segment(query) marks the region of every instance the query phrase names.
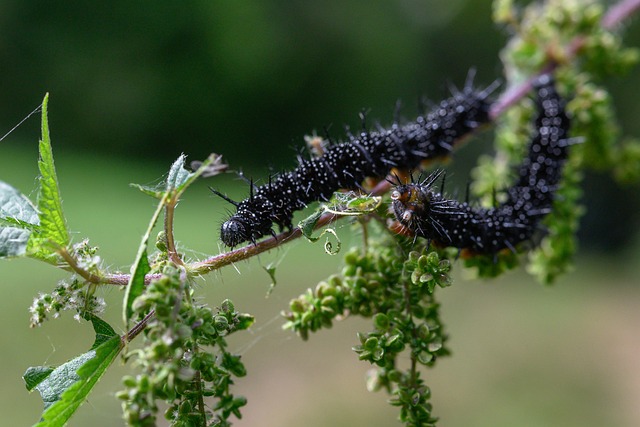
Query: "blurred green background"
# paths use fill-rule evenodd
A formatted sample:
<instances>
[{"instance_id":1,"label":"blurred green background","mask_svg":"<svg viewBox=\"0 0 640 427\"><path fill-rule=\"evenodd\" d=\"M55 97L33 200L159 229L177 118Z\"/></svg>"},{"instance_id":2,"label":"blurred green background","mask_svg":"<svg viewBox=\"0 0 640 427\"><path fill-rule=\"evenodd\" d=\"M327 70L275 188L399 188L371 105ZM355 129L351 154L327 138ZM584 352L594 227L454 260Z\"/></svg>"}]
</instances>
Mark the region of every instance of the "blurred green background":
<instances>
[{"instance_id":1,"label":"blurred green background","mask_svg":"<svg viewBox=\"0 0 640 427\"><path fill-rule=\"evenodd\" d=\"M0 134L4 134L40 103L45 92L50 92L50 123L66 214L76 242L88 236L111 268L127 271L155 202L127 186L129 182L156 183L181 152L199 160L211 152L223 153L232 167L258 178L293 165L294 154L303 146L303 135L328 127L333 138L341 137L344 125L359 126L358 112L366 108L372 121L390 122L397 98L404 101L403 115L413 117L419 95L436 101L447 95L449 82L461 86L470 67L476 67L478 84L485 85L502 76L498 52L509 36L490 22L491 1L302 1L66 2L5 1L0 4ZM582 222L581 247L575 271L547 289L519 271L491 283L477 283L459 274L454 286L439 293L454 355L442 361L426 376L442 426L640 426L640 335L640 269L638 265L640 212L638 188L617 188L605 176L589 175L585 183L585 202L590 210ZM325 255L320 247L300 241L209 276L201 281L201 295L213 305L230 296L238 309L256 314L257 322L249 333L231 339L232 347L243 355L249 375L236 389L250 399L238 426L393 426L397 415L383 394L368 394L364 385L365 367L350 349L356 342L355 332L368 330L367 323L350 318L304 343L281 328L280 310L286 308L289 300L339 268L340 258ZM36 421L41 409L40 396L27 394L20 377L28 366L60 363L87 349L92 339L90 328L76 326L70 315L29 331L27 308L38 291L49 291L65 274L27 259L0 262L2 329L2 425L28 425ZM239 198L248 192L245 184L230 176L198 183L189 191L177 212L176 236L195 258L220 252L217 229L228 208L205 188L211 184ZM34 116L0 143L0 178L34 198L39 117ZM128 367L117 363L69 425L120 426L120 406L112 396ZM640 135L639 73L637 67L629 76L608 80L625 134ZM451 189L462 188L478 154L490 150L490 133L457 152ZM115 326L120 325L120 290L104 289L104 295L111 304L106 317ZM277 289L266 299L269 279L262 266L279 262ZM625 28L629 45L640 46L640 25L634 21ZM346 225L338 231L347 242L352 231Z\"/></svg>"}]
</instances>

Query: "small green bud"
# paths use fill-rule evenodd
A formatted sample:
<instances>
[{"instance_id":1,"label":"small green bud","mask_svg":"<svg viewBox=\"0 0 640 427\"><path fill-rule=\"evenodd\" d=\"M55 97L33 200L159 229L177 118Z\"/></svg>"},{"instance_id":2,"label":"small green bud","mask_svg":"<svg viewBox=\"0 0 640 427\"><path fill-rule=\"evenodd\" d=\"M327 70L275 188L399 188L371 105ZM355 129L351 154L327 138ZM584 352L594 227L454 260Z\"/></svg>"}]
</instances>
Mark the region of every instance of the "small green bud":
<instances>
[{"instance_id":1,"label":"small green bud","mask_svg":"<svg viewBox=\"0 0 640 427\"><path fill-rule=\"evenodd\" d=\"M144 393L146 393L150 388L150 381L148 376L143 374L138 377L138 388L139 392Z\"/></svg>"},{"instance_id":2,"label":"small green bud","mask_svg":"<svg viewBox=\"0 0 640 427\"><path fill-rule=\"evenodd\" d=\"M443 345L442 344L441 339L440 341L439 339L429 343L428 348L429 352L436 352L441 349Z\"/></svg>"},{"instance_id":3,"label":"small green bud","mask_svg":"<svg viewBox=\"0 0 640 427\"><path fill-rule=\"evenodd\" d=\"M333 276L330 276L328 281L329 285L333 288L337 288L342 287L342 281L340 277L336 275L331 275Z\"/></svg>"},{"instance_id":4,"label":"small green bud","mask_svg":"<svg viewBox=\"0 0 640 427\"><path fill-rule=\"evenodd\" d=\"M305 311L305 307L303 303L298 299L292 299L290 303L290 310L294 313L301 313Z\"/></svg>"},{"instance_id":5,"label":"small green bud","mask_svg":"<svg viewBox=\"0 0 640 427\"><path fill-rule=\"evenodd\" d=\"M383 357L385 352L383 348L379 347L372 352L372 357L374 361L378 361L382 360Z\"/></svg>"},{"instance_id":6,"label":"small green bud","mask_svg":"<svg viewBox=\"0 0 640 427\"><path fill-rule=\"evenodd\" d=\"M383 313L378 313L374 316L374 320L373 318L375 328L381 331L385 331L389 328L390 324L389 318Z\"/></svg>"},{"instance_id":7,"label":"small green bud","mask_svg":"<svg viewBox=\"0 0 640 427\"><path fill-rule=\"evenodd\" d=\"M427 261L429 265L434 265L432 266L438 265L439 261L439 256L437 252L430 252L427 256Z\"/></svg>"},{"instance_id":8,"label":"small green bud","mask_svg":"<svg viewBox=\"0 0 640 427\"><path fill-rule=\"evenodd\" d=\"M129 401L130 400L132 396L130 394L127 390L121 390L116 392L115 397L119 400Z\"/></svg>"},{"instance_id":9,"label":"small green bud","mask_svg":"<svg viewBox=\"0 0 640 427\"><path fill-rule=\"evenodd\" d=\"M332 308L334 312L337 311L337 301L335 297L331 296L327 296L322 299L321 304L323 307L327 307Z\"/></svg>"},{"instance_id":10,"label":"small green bud","mask_svg":"<svg viewBox=\"0 0 640 427\"><path fill-rule=\"evenodd\" d=\"M122 380L125 387L131 388L136 387L138 383L134 377L130 375L127 375L122 378Z\"/></svg>"},{"instance_id":11,"label":"small green bud","mask_svg":"<svg viewBox=\"0 0 640 427\"><path fill-rule=\"evenodd\" d=\"M434 356L430 353L425 351L421 351L418 355L417 359L421 364L426 365L432 361Z\"/></svg>"},{"instance_id":12,"label":"small green bud","mask_svg":"<svg viewBox=\"0 0 640 427\"><path fill-rule=\"evenodd\" d=\"M402 379L402 374L400 371L393 369L388 372L387 377L389 380L390 381L396 383L400 382Z\"/></svg>"},{"instance_id":13,"label":"small green bud","mask_svg":"<svg viewBox=\"0 0 640 427\"><path fill-rule=\"evenodd\" d=\"M222 312L227 313L232 313L236 310L232 301L228 299L226 299L222 302L221 307Z\"/></svg>"},{"instance_id":14,"label":"small green bud","mask_svg":"<svg viewBox=\"0 0 640 427\"><path fill-rule=\"evenodd\" d=\"M365 350L371 351L375 350L378 346L379 342L378 338L374 337L370 337L364 342L363 346Z\"/></svg>"},{"instance_id":15,"label":"small green bud","mask_svg":"<svg viewBox=\"0 0 640 427\"><path fill-rule=\"evenodd\" d=\"M325 292L326 292L330 289L329 285L325 282L321 282L317 285L316 286L315 290L315 294L318 298L322 298L325 296Z\"/></svg>"},{"instance_id":16,"label":"small green bud","mask_svg":"<svg viewBox=\"0 0 640 427\"><path fill-rule=\"evenodd\" d=\"M419 337L423 340L425 340L429 337L430 331L429 327L426 323L422 323L417 329L417 333Z\"/></svg>"},{"instance_id":17,"label":"small green bud","mask_svg":"<svg viewBox=\"0 0 640 427\"><path fill-rule=\"evenodd\" d=\"M215 329L219 332L225 332L227 331L229 327L229 323L226 317L222 315L218 315L214 317L214 325Z\"/></svg>"},{"instance_id":18,"label":"small green bud","mask_svg":"<svg viewBox=\"0 0 640 427\"><path fill-rule=\"evenodd\" d=\"M156 238L155 245L158 250L162 252L167 252L167 240L166 233L163 229L157 234Z\"/></svg>"},{"instance_id":19,"label":"small green bud","mask_svg":"<svg viewBox=\"0 0 640 427\"><path fill-rule=\"evenodd\" d=\"M345 263L349 266L355 265L358 263L359 259L359 255L357 251L358 250L352 250L346 254L344 259Z\"/></svg>"},{"instance_id":20,"label":"small green bud","mask_svg":"<svg viewBox=\"0 0 640 427\"><path fill-rule=\"evenodd\" d=\"M251 326L252 326L255 321L255 317L249 314L245 313L242 313L237 316L237 323L235 327L236 330L243 330L247 329Z\"/></svg>"}]
</instances>

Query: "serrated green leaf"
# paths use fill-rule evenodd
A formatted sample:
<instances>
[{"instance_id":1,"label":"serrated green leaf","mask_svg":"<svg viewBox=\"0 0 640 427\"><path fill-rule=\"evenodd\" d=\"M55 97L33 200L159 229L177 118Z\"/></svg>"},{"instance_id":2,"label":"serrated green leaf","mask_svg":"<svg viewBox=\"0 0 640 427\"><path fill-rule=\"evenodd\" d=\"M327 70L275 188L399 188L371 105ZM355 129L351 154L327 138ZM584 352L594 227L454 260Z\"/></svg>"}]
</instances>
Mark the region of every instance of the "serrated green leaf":
<instances>
[{"instance_id":1,"label":"serrated green leaf","mask_svg":"<svg viewBox=\"0 0 640 427\"><path fill-rule=\"evenodd\" d=\"M135 188L148 195L157 199L162 199L160 198L164 197L165 192L163 187L153 187L141 185L139 184L131 183L130 186Z\"/></svg>"},{"instance_id":2,"label":"serrated green leaf","mask_svg":"<svg viewBox=\"0 0 640 427\"><path fill-rule=\"evenodd\" d=\"M196 179L200 176L214 176L224 171L228 166L222 163L222 158L220 155L213 153L203 162L192 162L192 165L198 165L195 172L188 171L184 166L186 156L183 154L172 164L167 177L162 183L156 186L149 186L131 183L131 186L150 196L161 200L167 192L175 192L179 194L183 192Z\"/></svg>"},{"instance_id":3,"label":"serrated green leaf","mask_svg":"<svg viewBox=\"0 0 640 427\"><path fill-rule=\"evenodd\" d=\"M0 180L0 258L21 256L26 253L29 237L33 231L38 229L39 220L36 209L29 199L27 198L16 189Z\"/></svg>"},{"instance_id":4,"label":"serrated green leaf","mask_svg":"<svg viewBox=\"0 0 640 427\"><path fill-rule=\"evenodd\" d=\"M183 153L172 165L169 172L166 182L166 191L180 190L182 186L188 183L195 174L184 168L184 164L186 157Z\"/></svg>"},{"instance_id":5,"label":"serrated green leaf","mask_svg":"<svg viewBox=\"0 0 640 427\"><path fill-rule=\"evenodd\" d=\"M13 227L22 229L30 231L39 230L39 224L34 224L14 218L9 217L9 218L0 218L0 227Z\"/></svg>"},{"instance_id":6,"label":"serrated green leaf","mask_svg":"<svg viewBox=\"0 0 640 427\"><path fill-rule=\"evenodd\" d=\"M39 144L39 156L38 165L40 173L39 180L39 189L37 205L40 221L40 233L31 235L28 242L27 251L36 258L47 259L55 252L55 246L66 247L70 240L63 212L57 177L55 168L48 124L48 93L43 100L42 109L42 135Z\"/></svg>"},{"instance_id":7,"label":"serrated green leaf","mask_svg":"<svg viewBox=\"0 0 640 427\"><path fill-rule=\"evenodd\" d=\"M303 235L308 239L312 240L312 235L318 221L324 212L324 209L318 209L312 214L298 223L298 227L299 227Z\"/></svg>"},{"instance_id":8,"label":"serrated green leaf","mask_svg":"<svg viewBox=\"0 0 640 427\"><path fill-rule=\"evenodd\" d=\"M23 376L27 390L31 391L39 384L44 380L53 372L55 368L46 366L40 366L36 367L29 367Z\"/></svg>"},{"instance_id":9,"label":"serrated green leaf","mask_svg":"<svg viewBox=\"0 0 640 427\"><path fill-rule=\"evenodd\" d=\"M98 317L90 314L85 317L85 319L91 321L94 329L95 334L96 334L94 343L91 348L92 350L98 347L107 341L118 335L110 325L106 322Z\"/></svg>"},{"instance_id":10,"label":"serrated green leaf","mask_svg":"<svg viewBox=\"0 0 640 427\"><path fill-rule=\"evenodd\" d=\"M184 192L188 186L192 184L198 177L203 176L209 177L214 176L226 170L227 165L222 162L222 156L212 152L203 162L192 162L192 166L197 165L195 172L191 172L184 168L184 164L186 157L183 153L174 163L171 168L166 182L167 186L167 190L174 190L178 193Z\"/></svg>"},{"instance_id":11,"label":"serrated green leaf","mask_svg":"<svg viewBox=\"0 0 640 427\"><path fill-rule=\"evenodd\" d=\"M123 342L108 324L95 316L89 316L96 333L96 338L91 350L54 369L47 373L48 367L29 368L24 376L27 386L39 390L45 405L41 421L35 425L41 427L56 427L64 425L87 398L89 393L123 347Z\"/></svg>"}]
</instances>

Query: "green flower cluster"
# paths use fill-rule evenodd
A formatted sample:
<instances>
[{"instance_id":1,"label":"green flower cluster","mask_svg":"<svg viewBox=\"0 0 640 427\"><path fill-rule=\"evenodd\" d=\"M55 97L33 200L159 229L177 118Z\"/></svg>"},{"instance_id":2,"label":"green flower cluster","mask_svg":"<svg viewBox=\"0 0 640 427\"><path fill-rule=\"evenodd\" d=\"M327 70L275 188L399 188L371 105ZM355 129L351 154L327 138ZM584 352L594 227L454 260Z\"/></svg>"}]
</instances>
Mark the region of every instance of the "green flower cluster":
<instances>
[{"instance_id":1,"label":"green flower cluster","mask_svg":"<svg viewBox=\"0 0 640 427\"><path fill-rule=\"evenodd\" d=\"M429 252L423 247L420 252L414 251L404 255L398 240L388 239L368 245L364 253L357 249L352 249L345 257L345 265L341 275L335 275L290 302L290 312L282 313L288 321L284 327L296 331L303 339L307 339L309 332L314 332L323 327L331 327L334 317L348 315L359 315L373 320L372 332L358 334L359 344L353 347L360 360L367 361L377 367L369 376L368 387L371 391L385 389L393 396L392 403L401 407L400 419L408 425L423 426L433 425L436 419L431 416L430 392L421 379L418 365L432 366L438 357L447 355L448 351L444 346L446 339L439 316L439 305L434 298L434 288L450 286L451 261L435 252ZM398 367L398 357L405 352L409 353L411 365L406 371Z\"/></svg>"},{"instance_id":2,"label":"green flower cluster","mask_svg":"<svg viewBox=\"0 0 640 427\"><path fill-rule=\"evenodd\" d=\"M41 293L35 298L29 310L31 315L30 322L31 327L41 326L49 317L58 318L63 310L76 311L74 318L78 321L82 318L86 318L89 314L98 316L104 312L106 304L103 298L95 295L97 285L88 283L82 280L77 275L68 280L60 281L51 293ZM70 256L77 261L77 266L89 274L99 275L100 257L96 255L97 248L89 245L88 240L84 240L71 247Z\"/></svg>"},{"instance_id":3,"label":"green flower cluster","mask_svg":"<svg viewBox=\"0 0 640 427\"><path fill-rule=\"evenodd\" d=\"M145 293L134 301L134 310L141 317L155 311L144 331L143 348L132 350L126 357L136 357L135 363L141 368L141 373L135 376L128 376L123 379L126 389L118 393L118 397L123 400L123 408L127 423L136 426L155 426L158 407L156 401L161 400L170 404L164 415L174 426L206 425L211 426L230 426L228 419L231 415L241 418L240 408L246 404L246 398L234 396L230 390L234 377L241 377L247 374L239 356L228 353L224 337L234 332L246 329L253 323L254 317L236 312L232 302L226 299L216 311L204 305L194 304L191 300L191 289L176 269L167 268L163 277L150 284ZM205 403L205 398L215 398L215 404ZM216 353L208 351L204 347L215 347Z\"/></svg>"},{"instance_id":4,"label":"green flower cluster","mask_svg":"<svg viewBox=\"0 0 640 427\"><path fill-rule=\"evenodd\" d=\"M67 310L76 311L74 318L79 320L89 314L98 315L105 311L106 304L104 299L95 295L95 286L91 286L87 287L85 283L74 278L68 281L60 281L51 293L42 293L35 297L33 302L29 309L30 315L30 327L41 326L44 321L51 317L56 318L60 316L61 312Z\"/></svg>"}]
</instances>

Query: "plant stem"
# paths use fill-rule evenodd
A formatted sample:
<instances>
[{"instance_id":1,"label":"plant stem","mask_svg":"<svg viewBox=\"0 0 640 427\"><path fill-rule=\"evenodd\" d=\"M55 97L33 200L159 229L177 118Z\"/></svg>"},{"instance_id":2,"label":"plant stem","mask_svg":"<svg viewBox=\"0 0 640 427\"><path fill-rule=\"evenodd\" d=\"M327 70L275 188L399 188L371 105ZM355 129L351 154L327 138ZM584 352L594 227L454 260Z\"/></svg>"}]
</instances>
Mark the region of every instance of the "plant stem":
<instances>
[{"instance_id":1,"label":"plant stem","mask_svg":"<svg viewBox=\"0 0 640 427\"><path fill-rule=\"evenodd\" d=\"M75 258L73 258L66 248L60 247L57 252L65 261L68 264L69 268L78 274L88 282L95 284L99 284L105 281L103 278L95 274L91 273L80 267Z\"/></svg>"},{"instance_id":2,"label":"plant stem","mask_svg":"<svg viewBox=\"0 0 640 427\"><path fill-rule=\"evenodd\" d=\"M166 239L168 257L175 265L180 266L185 265L176 250L173 230L174 222L174 213L177 200L173 197L169 197L168 196L165 207L164 228Z\"/></svg>"},{"instance_id":3,"label":"plant stem","mask_svg":"<svg viewBox=\"0 0 640 427\"><path fill-rule=\"evenodd\" d=\"M130 342L145 329L148 322L155 314L155 310L152 310L139 322L132 327L122 338L126 342Z\"/></svg>"},{"instance_id":4,"label":"plant stem","mask_svg":"<svg viewBox=\"0 0 640 427\"><path fill-rule=\"evenodd\" d=\"M198 402L198 411L202 417L202 421L206 423L206 416L204 400L201 375L200 371L196 371L193 381L195 384L197 390Z\"/></svg>"}]
</instances>

